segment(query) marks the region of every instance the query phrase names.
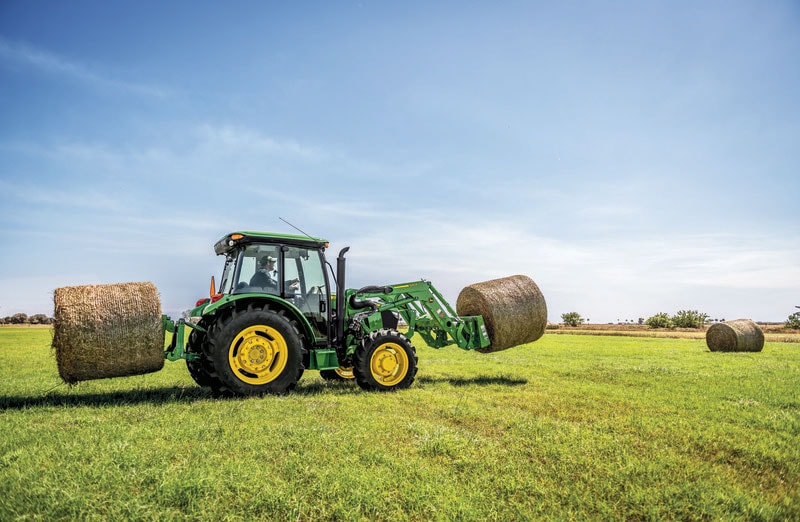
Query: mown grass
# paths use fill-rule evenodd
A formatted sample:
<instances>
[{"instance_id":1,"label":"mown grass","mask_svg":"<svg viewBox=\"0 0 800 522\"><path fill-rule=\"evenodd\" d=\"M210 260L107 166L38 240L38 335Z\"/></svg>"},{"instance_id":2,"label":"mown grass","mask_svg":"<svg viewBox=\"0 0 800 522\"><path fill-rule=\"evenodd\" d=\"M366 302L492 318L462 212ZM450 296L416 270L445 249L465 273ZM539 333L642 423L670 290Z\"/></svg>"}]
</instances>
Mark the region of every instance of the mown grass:
<instances>
[{"instance_id":1,"label":"mown grass","mask_svg":"<svg viewBox=\"0 0 800 522\"><path fill-rule=\"evenodd\" d=\"M365 393L350 383L325 383L313 371L304 376L295 393L287 396L221 400L194 386L182 362L169 363L157 374L82 383L71 388L60 383L50 348L51 330L0 328L0 520L514 520L537 519L578 520L798 520L800 512L800 346L769 342L762 353L709 353L702 340L550 335L533 344L493 354L466 353L456 348L432 350L415 338L421 362L417 381L410 390L387 394Z\"/></svg>"}]
</instances>

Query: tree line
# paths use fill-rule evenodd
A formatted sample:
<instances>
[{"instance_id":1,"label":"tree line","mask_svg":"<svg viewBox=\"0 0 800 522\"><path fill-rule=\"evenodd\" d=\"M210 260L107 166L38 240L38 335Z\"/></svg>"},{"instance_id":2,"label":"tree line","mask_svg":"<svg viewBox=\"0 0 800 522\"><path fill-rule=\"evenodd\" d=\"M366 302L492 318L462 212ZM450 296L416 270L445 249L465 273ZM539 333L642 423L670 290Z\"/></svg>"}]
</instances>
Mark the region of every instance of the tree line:
<instances>
[{"instance_id":1,"label":"tree line","mask_svg":"<svg viewBox=\"0 0 800 522\"><path fill-rule=\"evenodd\" d=\"M709 315L695 310L680 310L674 316L664 312L658 313L646 319L639 317L638 324L646 325L652 328L702 328L709 320ZM561 315L562 323L567 326L579 326L587 322L578 312L568 312ZM785 328L796 329L800 329L800 312L795 312L789 316L785 324ZM724 322L725 319L715 320L711 322Z\"/></svg>"},{"instance_id":2,"label":"tree line","mask_svg":"<svg viewBox=\"0 0 800 522\"><path fill-rule=\"evenodd\" d=\"M24 313L17 313L0 319L0 324L13 324L22 325L26 324L37 325L45 325L53 323L53 319L44 314L36 314L29 316Z\"/></svg>"}]
</instances>

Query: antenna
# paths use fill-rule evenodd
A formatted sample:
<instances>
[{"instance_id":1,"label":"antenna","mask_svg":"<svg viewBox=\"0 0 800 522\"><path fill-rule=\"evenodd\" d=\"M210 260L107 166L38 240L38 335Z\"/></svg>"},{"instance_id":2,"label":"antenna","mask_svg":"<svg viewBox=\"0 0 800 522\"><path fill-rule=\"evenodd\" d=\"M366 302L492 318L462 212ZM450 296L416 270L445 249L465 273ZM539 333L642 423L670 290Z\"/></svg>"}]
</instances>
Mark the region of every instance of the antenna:
<instances>
[{"instance_id":1,"label":"antenna","mask_svg":"<svg viewBox=\"0 0 800 522\"><path fill-rule=\"evenodd\" d=\"M279 219L293 228L297 230L306 236L312 239L315 239L307 233L291 223L281 217L279 217Z\"/></svg>"}]
</instances>

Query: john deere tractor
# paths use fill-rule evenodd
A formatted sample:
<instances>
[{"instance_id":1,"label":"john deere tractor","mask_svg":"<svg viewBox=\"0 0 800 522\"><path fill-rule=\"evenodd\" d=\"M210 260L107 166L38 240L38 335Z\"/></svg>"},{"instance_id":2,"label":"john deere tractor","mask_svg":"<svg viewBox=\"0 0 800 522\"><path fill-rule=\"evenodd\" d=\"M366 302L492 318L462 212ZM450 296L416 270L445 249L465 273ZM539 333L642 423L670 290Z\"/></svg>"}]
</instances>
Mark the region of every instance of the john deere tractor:
<instances>
[{"instance_id":1,"label":"john deere tractor","mask_svg":"<svg viewBox=\"0 0 800 522\"><path fill-rule=\"evenodd\" d=\"M166 331L173 335L166 355L169 360L185 359L190 374L199 385L209 387L218 395L253 395L265 393L284 393L293 389L305 370L318 370L324 379L353 379L365 390L383 391L407 388L413 383L417 370L417 353L409 338L416 332L430 347L439 348L453 344L468 350L488 347L490 340L482 316L458 316L432 284L424 280L386 286L369 286L358 289L346 289L345 256L349 246L338 253L335 270L326 259L327 240L305 236L255 232L235 232L222 237L214 246L215 253L226 258L218 288L212 278L210 296L198 301L188 320L162 317Z\"/></svg>"}]
</instances>

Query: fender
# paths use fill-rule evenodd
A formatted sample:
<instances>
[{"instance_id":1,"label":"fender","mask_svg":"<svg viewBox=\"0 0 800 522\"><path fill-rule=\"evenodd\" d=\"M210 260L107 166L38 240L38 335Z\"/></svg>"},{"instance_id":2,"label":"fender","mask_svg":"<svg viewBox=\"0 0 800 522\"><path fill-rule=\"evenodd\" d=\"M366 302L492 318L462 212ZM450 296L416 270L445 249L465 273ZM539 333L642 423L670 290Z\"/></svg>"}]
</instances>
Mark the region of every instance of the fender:
<instances>
[{"instance_id":1,"label":"fender","mask_svg":"<svg viewBox=\"0 0 800 522\"><path fill-rule=\"evenodd\" d=\"M299 309L290 302L276 295L260 293L243 293L241 294L226 294L218 300L195 309L192 313L193 317L196 311L201 316L215 315L219 312L234 307L242 306L246 307L249 302L254 302L262 304L268 304L271 309L283 310L299 323L300 332L305 338L309 340L309 345L313 345L316 339L311 326L309 322Z\"/></svg>"}]
</instances>

